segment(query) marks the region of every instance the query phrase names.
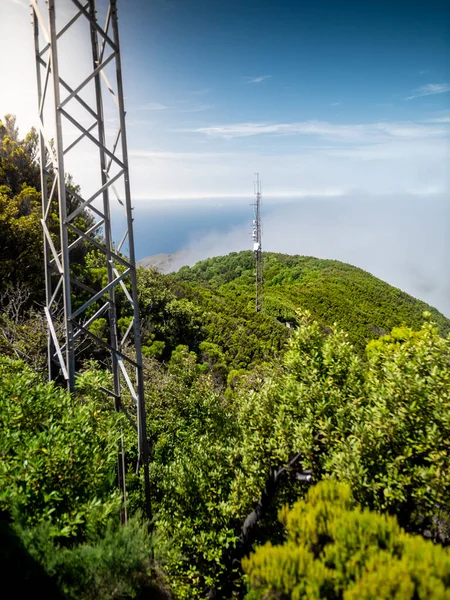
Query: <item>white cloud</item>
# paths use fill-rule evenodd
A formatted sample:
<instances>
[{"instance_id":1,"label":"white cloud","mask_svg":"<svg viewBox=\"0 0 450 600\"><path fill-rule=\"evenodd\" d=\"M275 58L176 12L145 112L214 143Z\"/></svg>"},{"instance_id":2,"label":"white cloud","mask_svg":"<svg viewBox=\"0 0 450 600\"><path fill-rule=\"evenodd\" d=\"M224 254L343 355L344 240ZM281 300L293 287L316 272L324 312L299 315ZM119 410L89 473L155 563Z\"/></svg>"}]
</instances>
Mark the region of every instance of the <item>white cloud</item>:
<instances>
[{"instance_id":1,"label":"white cloud","mask_svg":"<svg viewBox=\"0 0 450 600\"><path fill-rule=\"evenodd\" d=\"M450 123L450 116L444 116L440 117L432 118L425 120L425 122L430 123Z\"/></svg>"},{"instance_id":2,"label":"white cloud","mask_svg":"<svg viewBox=\"0 0 450 600\"><path fill-rule=\"evenodd\" d=\"M364 124L335 124L323 121L303 121L305 122L282 123L259 123L249 122L210 126L187 130L196 133L200 133L212 138L223 138L228 139L262 135L304 135L315 136L333 141L348 142L380 142L395 138L400 139L414 139L444 136L450 134L450 129L443 127L439 128L431 125L426 125L410 122L383 122Z\"/></svg>"},{"instance_id":3,"label":"white cloud","mask_svg":"<svg viewBox=\"0 0 450 600\"><path fill-rule=\"evenodd\" d=\"M338 106L342 104L341 102L333 102L328 105L330 106Z\"/></svg>"},{"instance_id":4,"label":"white cloud","mask_svg":"<svg viewBox=\"0 0 450 600\"><path fill-rule=\"evenodd\" d=\"M142 159L157 160L170 160L193 161L205 161L231 157L235 155L235 153L206 152L189 152L167 151L163 151L148 149L139 150L135 149L131 149L128 153L130 157Z\"/></svg>"},{"instance_id":5,"label":"white cloud","mask_svg":"<svg viewBox=\"0 0 450 600\"><path fill-rule=\"evenodd\" d=\"M189 108L184 109L180 109L179 112L186 113L192 113L201 112L212 109L213 105L208 104L210 105L202 105L196 106Z\"/></svg>"},{"instance_id":6,"label":"white cloud","mask_svg":"<svg viewBox=\"0 0 450 600\"><path fill-rule=\"evenodd\" d=\"M450 83L445 83L435 84L431 83L420 87L413 91L412 95L404 99L409 100L420 97L437 94L448 92L450 92Z\"/></svg>"},{"instance_id":7,"label":"white cloud","mask_svg":"<svg viewBox=\"0 0 450 600\"><path fill-rule=\"evenodd\" d=\"M230 201L234 198L244 198L252 194L252 173L259 171L263 178L264 196L276 202L283 198L298 198L307 196L328 195L338 196L358 189L362 196L369 193L384 194L399 194L403 193L428 194L436 192L448 193L448 181L447 168L449 147L446 139L425 138L409 140L395 138L387 141L370 144L354 144L336 147L299 148L294 152L278 154L274 151L264 154L258 149L251 151L240 151L230 147L226 152L210 151L211 143L201 152L179 152L152 150L130 150L131 179L134 199L142 201L160 200L169 198L188 201L221 197Z\"/></svg>"},{"instance_id":8,"label":"white cloud","mask_svg":"<svg viewBox=\"0 0 450 600\"><path fill-rule=\"evenodd\" d=\"M170 107L162 103L157 102L153 102L147 104L140 107L139 106L139 110L166 110Z\"/></svg>"},{"instance_id":9,"label":"white cloud","mask_svg":"<svg viewBox=\"0 0 450 600\"><path fill-rule=\"evenodd\" d=\"M245 78L247 83L252 84L257 84L267 80L267 79L271 78L271 75L261 75L263 76L251 77L247 77Z\"/></svg>"}]
</instances>

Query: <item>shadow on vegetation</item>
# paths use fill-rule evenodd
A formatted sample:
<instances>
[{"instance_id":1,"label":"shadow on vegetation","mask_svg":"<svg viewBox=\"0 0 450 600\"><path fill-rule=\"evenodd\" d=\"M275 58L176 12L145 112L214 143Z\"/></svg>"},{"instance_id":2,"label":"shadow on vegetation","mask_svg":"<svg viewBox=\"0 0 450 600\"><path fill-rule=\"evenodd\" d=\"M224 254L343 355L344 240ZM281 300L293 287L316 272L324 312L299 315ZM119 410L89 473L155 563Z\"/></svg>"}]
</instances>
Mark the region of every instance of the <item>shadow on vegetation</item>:
<instances>
[{"instance_id":1,"label":"shadow on vegetation","mask_svg":"<svg viewBox=\"0 0 450 600\"><path fill-rule=\"evenodd\" d=\"M1 511L0 516L0 576L3 590L11 590L5 597L11 597L23 599L39 596L48 600L62 600L64 597L55 583L45 570L28 552L23 545L20 539L13 530L8 513Z\"/></svg>"},{"instance_id":2,"label":"shadow on vegetation","mask_svg":"<svg viewBox=\"0 0 450 600\"><path fill-rule=\"evenodd\" d=\"M5 598L15 598L19 600L35 597L40 597L46 600L63 600L67 597L60 590L54 580L39 563L29 553L12 527L10 515L4 511L0 511L0 579L2 583L2 588L5 592ZM158 582L154 583L148 582L134 597L138 600L168 600L172 597L169 592L163 588L162 582L160 587ZM128 597L124 596L124 600Z\"/></svg>"}]
</instances>

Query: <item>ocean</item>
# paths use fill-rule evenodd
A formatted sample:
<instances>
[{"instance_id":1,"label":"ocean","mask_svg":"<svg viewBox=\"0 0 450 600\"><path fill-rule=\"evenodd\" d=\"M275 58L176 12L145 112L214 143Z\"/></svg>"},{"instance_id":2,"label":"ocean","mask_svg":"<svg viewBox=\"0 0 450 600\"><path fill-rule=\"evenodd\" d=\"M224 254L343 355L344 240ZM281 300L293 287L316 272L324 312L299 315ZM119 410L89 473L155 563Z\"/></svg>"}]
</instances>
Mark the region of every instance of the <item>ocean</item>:
<instances>
[{"instance_id":1,"label":"ocean","mask_svg":"<svg viewBox=\"0 0 450 600\"><path fill-rule=\"evenodd\" d=\"M253 209L250 198L239 203L235 201L231 203L192 203L168 201L164 202L153 202L135 201L133 214L134 218L135 251L137 260L153 255L163 253L172 253L187 248L196 241L212 234L218 237L238 227L248 226L248 247L251 248L251 231L253 215ZM123 219L119 218L121 225L114 227L114 237L116 241L120 240L123 228Z\"/></svg>"}]
</instances>

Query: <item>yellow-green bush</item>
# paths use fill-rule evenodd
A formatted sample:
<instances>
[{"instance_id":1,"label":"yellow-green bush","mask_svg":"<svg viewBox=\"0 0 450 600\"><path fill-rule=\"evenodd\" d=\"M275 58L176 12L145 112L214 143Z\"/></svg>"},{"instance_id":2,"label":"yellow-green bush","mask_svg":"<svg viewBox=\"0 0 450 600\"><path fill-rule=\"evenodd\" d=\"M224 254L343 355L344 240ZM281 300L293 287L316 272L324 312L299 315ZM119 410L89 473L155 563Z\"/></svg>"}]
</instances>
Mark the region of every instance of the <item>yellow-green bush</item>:
<instances>
[{"instance_id":1,"label":"yellow-green bush","mask_svg":"<svg viewBox=\"0 0 450 600\"><path fill-rule=\"evenodd\" d=\"M367 600L442 600L450 598L450 555L447 550L419 537L409 535L402 530L394 517L371 512L356 505L348 486L330 481L323 481L310 490L306 498L296 503L292 509L286 508L281 511L279 516L287 531L287 539L283 545L275 546L269 543L259 548L248 558L243 561L243 566L248 578L250 589L246 600L316 600L320 599Z\"/></svg>"}]
</instances>

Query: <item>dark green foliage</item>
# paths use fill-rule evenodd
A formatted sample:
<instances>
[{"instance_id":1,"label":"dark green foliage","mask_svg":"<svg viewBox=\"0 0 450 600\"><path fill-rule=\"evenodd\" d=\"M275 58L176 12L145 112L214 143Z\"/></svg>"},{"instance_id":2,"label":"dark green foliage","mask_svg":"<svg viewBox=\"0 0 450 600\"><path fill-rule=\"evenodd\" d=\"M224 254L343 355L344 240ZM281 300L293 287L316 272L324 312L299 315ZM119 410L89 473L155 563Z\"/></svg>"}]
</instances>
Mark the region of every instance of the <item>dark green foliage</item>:
<instances>
[{"instance_id":1,"label":"dark green foliage","mask_svg":"<svg viewBox=\"0 0 450 600\"><path fill-rule=\"evenodd\" d=\"M201 281L216 287L230 282L241 277L246 279L248 283L252 282L255 261L253 253L248 251L238 253L233 252L226 256L211 258L201 261L192 267L183 266L176 275L177 279L188 281Z\"/></svg>"},{"instance_id":2,"label":"dark green foliage","mask_svg":"<svg viewBox=\"0 0 450 600\"><path fill-rule=\"evenodd\" d=\"M266 315L283 322L297 324L296 312L298 308L309 310L314 318L325 328L335 323L349 335L349 339L362 353L367 342L389 332L394 327L404 325L415 328L420 327L424 310L430 311L443 336L450 332L450 321L435 309L360 269L338 261L318 259L310 257L294 256L265 252L265 274L264 310ZM176 280L201 284L231 300L235 311L240 311L243 305L251 306L254 295L254 258L251 250L203 261L190 268L184 266L175 276Z\"/></svg>"},{"instance_id":3,"label":"dark green foliage","mask_svg":"<svg viewBox=\"0 0 450 600\"><path fill-rule=\"evenodd\" d=\"M6 513L2 511L0 515L0 576L2 584L3 594L5 590L11 591L9 595L20 599L32 598L38 594L48 600L63 600L63 596L55 582L46 571L39 561L34 559L27 550Z\"/></svg>"},{"instance_id":4,"label":"dark green foliage","mask_svg":"<svg viewBox=\"0 0 450 600\"><path fill-rule=\"evenodd\" d=\"M119 526L120 495L116 485L116 467L118 444L121 428L126 429L123 417L114 412L110 401L97 388L104 383L105 374L94 370L85 372L79 379L79 395L75 397L53 384L42 384L38 376L22 363L2 357L0 361L0 509L14 519L3 539L6 560L20 552L25 556L21 576L37 578L36 585L53 589L48 576L65 598L92 599L151 597L163 598L161 586L154 583L157 579L153 557L153 540L149 533L149 526L137 514L125 528Z\"/></svg>"},{"instance_id":5,"label":"dark green foliage","mask_svg":"<svg viewBox=\"0 0 450 600\"><path fill-rule=\"evenodd\" d=\"M2 259L0 263L0 276L2 283L5 288L9 282L10 287L26 286L30 295L35 299L40 298L39 289L42 288L43 273L42 256L43 252L42 238L40 198L40 193L34 188L24 184L23 188L15 195L11 197L11 189L4 185L0 185L0 252Z\"/></svg>"},{"instance_id":6,"label":"dark green foliage","mask_svg":"<svg viewBox=\"0 0 450 600\"><path fill-rule=\"evenodd\" d=\"M146 360L145 367L147 385L148 431L153 446L151 470L155 524L161 541L168 545L168 567L176 596L188 600L202 598L222 568L220 561L223 547L233 542L234 533L230 523L231 507L226 502L233 476L233 452L238 433L232 407L225 401L214 387L211 377L203 374L204 368L196 362L196 356L181 345L174 351L166 372L155 360Z\"/></svg>"},{"instance_id":7,"label":"dark green foliage","mask_svg":"<svg viewBox=\"0 0 450 600\"><path fill-rule=\"evenodd\" d=\"M42 216L40 169L35 159L38 152L38 134L33 128L22 140L19 136L14 117L8 114L0 125L0 352L20 358L40 370L46 358L40 332L35 325L37 304L41 315L45 296L43 234L40 221ZM83 305L92 294L86 291L85 286L97 292L107 284L107 269L105 255L83 239L70 249L72 288L72 305L73 311ZM60 248L60 236L58 194L56 190L48 209L47 226L57 252ZM80 205L80 188L73 181L71 175L66 175L66 201L68 214ZM78 352L77 371L81 368L82 361L91 358L105 360L105 352L86 343ZM72 223L82 232L93 227L95 220L90 209L83 209ZM116 292L115 299L118 316L122 320L130 317L131 312L128 303L124 303L125 295L120 286ZM106 320L100 319L91 326L92 332L107 339ZM91 317L101 305L97 302L90 306L85 313L87 318ZM11 303L21 305L12 320L8 312ZM27 335L31 335L29 358L23 348ZM78 239L78 233L68 230L69 244ZM50 165L47 183L50 195L52 169ZM98 241L102 238L100 229L91 233ZM58 275L55 264L52 283L55 287ZM82 282L78 286L74 281Z\"/></svg>"},{"instance_id":8,"label":"dark green foliage","mask_svg":"<svg viewBox=\"0 0 450 600\"><path fill-rule=\"evenodd\" d=\"M165 343L161 358L169 359L172 351L179 344L186 345L208 364L216 379L225 383L228 372L232 369L247 369L266 362L271 362L283 348L288 335L288 329L272 317L261 314L255 314L252 303L245 297L240 298L238 294L224 293L196 283L180 282L172 276L163 275L154 270L139 269L140 304L143 322L143 340L147 355L154 355L154 350L149 348L157 341Z\"/></svg>"},{"instance_id":9,"label":"dark green foliage","mask_svg":"<svg viewBox=\"0 0 450 600\"><path fill-rule=\"evenodd\" d=\"M143 597L157 599L169 598L155 583L156 576L153 559L153 540L145 523L136 516L129 520L125 526L120 526L117 519L110 521L102 537L93 539L72 547L61 547L53 542L48 522L31 529L15 527L26 549L45 569L67 600L107 600L117 598L139 598Z\"/></svg>"},{"instance_id":10,"label":"dark green foliage","mask_svg":"<svg viewBox=\"0 0 450 600\"><path fill-rule=\"evenodd\" d=\"M35 189L39 189L40 183L40 170L38 165L34 161L38 152L38 135L34 128L21 141L16 123L16 119L15 115L7 114L2 122L0 119L0 186L4 186L8 189L8 193L11 198L19 194L23 188L29 186Z\"/></svg>"},{"instance_id":11,"label":"dark green foliage","mask_svg":"<svg viewBox=\"0 0 450 600\"><path fill-rule=\"evenodd\" d=\"M83 539L91 525L97 527L106 521L112 515L118 515L120 499L114 485L119 426L118 417L106 404L102 406L89 398L77 399L51 384L41 384L38 377L22 363L1 358L0 366L0 507L8 511L25 525L33 526L42 521L51 522L51 536L60 539Z\"/></svg>"},{"instance_id":12,"label":"dark green foliage","mask_svg":"<svg viewBox=\"0 0 450 600\"><path fill-rule=\"evenodd\" d=\"M139 297L142 322L142 336L144 352L147 356L161 356L166 359L170 357L173 350L179 345L186 345L195 350L202 338L201 330L202 316L199 306L188 298L183 289L169 278L165 277L154 270L138 269L138 275Z\"/></svg>"},{"instance_id":13,"label":"dark green foliage","mask_svg":"<svg viewBox=\"0 0 450 600\"><path fill-rule=\"evenodd\" d=\"M425 323L420 332L398 328L389 336L369 345L367 359L362 359L343 332L331 329L327 332L307 314L298 314L299 327L291 336L282 369L236 374L235 391L229 390L224 396L196 360L195 354L181 348L176 351L167 371L154 362L148 364L147 380L149 425L154 446L152 470L155 485L154 506L157 516L156 523L163 539L172 544L167 567L177 598L203 598L209 585L216 586L223 578L223 552L233 547L246 517L260 498L270 469L286 465L297 452L301 454L301 468L311 468L316 481L328 477L347 481L362 506L394 513L409 530L447 543L450 502L448 476L450 471L449 388L450 341L441 338L433 325ZM261 523L257 539L277 540L279 534L272 516L284 502L291 503L305 493L305 485L288 476L275 498L266 523Z\"/></svg>"},{"instance_id":14,"label":"dark green foliage","mask_svg":"<svg viewBox=\"0 0 450 600\"><path fill-rule=\"evenodd\" d=\"M308 316L304 315L305 321L294 335L284 361L285 373L268 382L260 392L240 395L239 405L251 427L244 434L249 448L245 451L242 466L247 465L261 482L264 476L255 466L262 460L285 462L290 452L302 452L304 465L313 469L316 479L329 475L349 482L357 499L365 506L395 513L403 526L449 542L449 524L450 486L448 480L450 461L449 381L450 339L441 338L433 325L426 322L418 333L405 329L394 329L392 335L368 345L368 360L363 362L341 332L324 335L317 323L308 323Z\"/></svg>"},{"instance_id":15,"label":"dark green foliage","mask_svg":"<svg viewBox=\"0 0 450 600\"><path fill-rule=\"evenodd\" d=\"M26 287L30 303L37 300L42 301L44 294L43 237L40 220L42 216L40 170L35 160L38 150L38 135L34 128L21 140L15 125L15 117L7 115L2 123L0 119L0 254L2 258L0 262L0 271L1 291L8 288ZM86 257L90 248L83 241L72 250L71 255L74 266L73 273L90 281L89 275L86 271ZM57 193L54 197L47 223L55 245L58 249L59 219ZM84 232L95 222L89 210L84 210L75 221L75 225ZM69 212L79 204L78 199L68 193L67 198ZM73 182L69 175L66 181L67 188L79 193L79 189ZM69 242L75 239L76 235L71 232ZM0 294L0 309L3 304Z\"/></svg>"},{"instance_id":16,"label":"dark green foliage","mask_svg":"<svg viewBox=\"0 0 450 600\"><path fill-rule=\"evenodd\" d=\"M427 322L418 333L402 327L394 329L390 335L368 345L368 368L365 375L363 402L352 425L351 433L333 459L333 471L350 482L357 498L377 510L395 512L401 524L411 530L423 533L438 541L450 542L450 418L450 339L440 338L435 327Z\"/></svg>"}]
</instances>

